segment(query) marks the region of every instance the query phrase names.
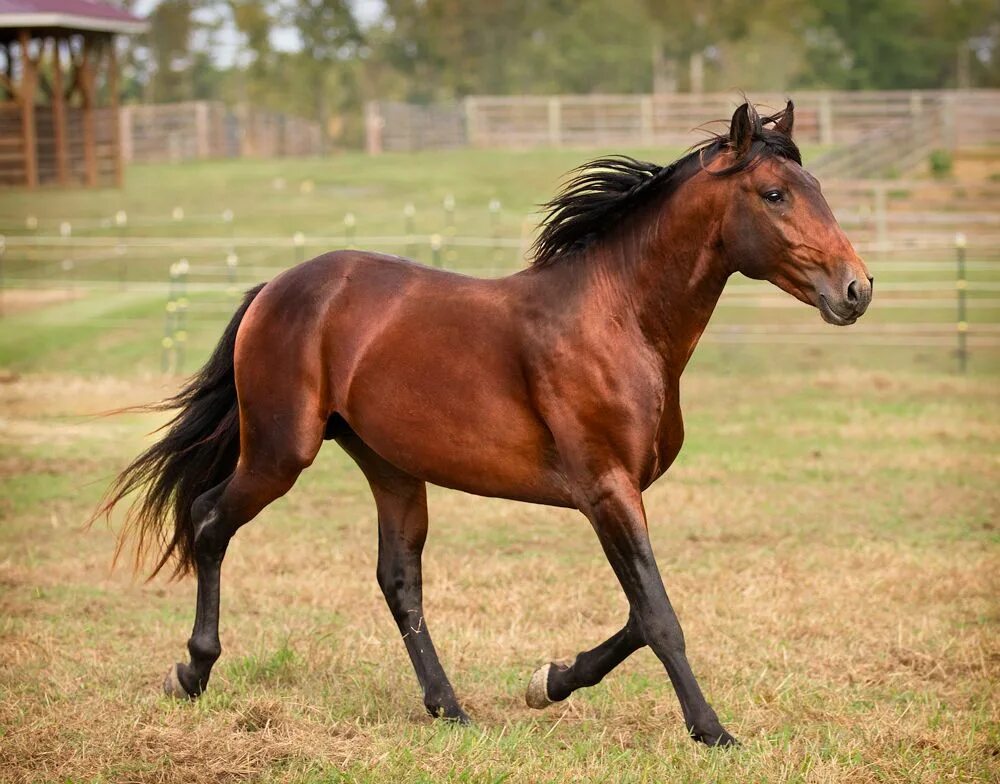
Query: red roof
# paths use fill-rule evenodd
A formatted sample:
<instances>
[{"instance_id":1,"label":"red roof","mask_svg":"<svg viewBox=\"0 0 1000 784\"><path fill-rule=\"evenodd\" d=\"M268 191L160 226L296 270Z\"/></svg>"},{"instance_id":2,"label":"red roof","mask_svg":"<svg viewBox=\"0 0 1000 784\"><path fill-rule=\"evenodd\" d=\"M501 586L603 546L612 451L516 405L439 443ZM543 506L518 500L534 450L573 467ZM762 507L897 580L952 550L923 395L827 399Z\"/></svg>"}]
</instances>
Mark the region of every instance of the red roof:
<instances>
[{"instance_id":1,"label":"red roof","mask_svg":"<svg viewBox=\"0 0 1000 784\"><path fill-rule=\"evenodd\" d=\"M147 27L144 20L112 4L93 0L0 0L0 28L61 28L128 33L142 32Z\"/></svg>"}]
</instances>

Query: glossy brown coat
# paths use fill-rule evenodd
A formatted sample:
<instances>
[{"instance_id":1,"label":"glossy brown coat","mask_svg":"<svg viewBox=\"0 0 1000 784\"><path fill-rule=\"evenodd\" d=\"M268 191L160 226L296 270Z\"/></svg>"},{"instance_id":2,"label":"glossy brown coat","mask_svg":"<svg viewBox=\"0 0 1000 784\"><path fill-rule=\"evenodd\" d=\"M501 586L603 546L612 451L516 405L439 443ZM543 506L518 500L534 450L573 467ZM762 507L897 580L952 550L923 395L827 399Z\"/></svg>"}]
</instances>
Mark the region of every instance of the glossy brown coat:
<instances>
[{"instance_id":1,"label":"glossy brown coat","mask_svg":"<svg viewBox=\"0 0 1000 784\"><path fill-rule=\"evenodd\" d=\"M553 204L535 266L497 281L476 279L373 253L339 250L290 269L249 295L208 367L175 402L182 408L172 430L179 442L143 456L127 470L109 506L130 489L147 483L147 500L135 519L142 532L161 522L168 499L174 498L177 523L164 560L173 550L199 573L199 600L189 664L176 665L167 678L168 693L199 695L218 656L218 572L231 534L289 488L316 456L324 439L335 439L355 458L370 482L379 512L379 581L406 643L431 714L466 720L433 648L422 611L420 555L427 529L425 482L483 495L578 508L589 518L629 599L632 613L621 632L567 666L546 666L533 677L527 701L537 708L599 680L637 647L650 644L674 682L689 733L708 744L733 742L704 699L686 660L683 636L662 584L649 544L641 492L670 467L684 440L679 381L730 275L736 272L767 279L815 307L832 323L852 323L871 299L871 279L831 214L814 179L801 168L791 139L792 109L763 119L746 103L734 115L729 136L715 140L669 169L617 159L590 168ZM185 484L175 456L186 442L192 455L235 433L240 442L197 483Z\"/></svg>"}]
</instances>

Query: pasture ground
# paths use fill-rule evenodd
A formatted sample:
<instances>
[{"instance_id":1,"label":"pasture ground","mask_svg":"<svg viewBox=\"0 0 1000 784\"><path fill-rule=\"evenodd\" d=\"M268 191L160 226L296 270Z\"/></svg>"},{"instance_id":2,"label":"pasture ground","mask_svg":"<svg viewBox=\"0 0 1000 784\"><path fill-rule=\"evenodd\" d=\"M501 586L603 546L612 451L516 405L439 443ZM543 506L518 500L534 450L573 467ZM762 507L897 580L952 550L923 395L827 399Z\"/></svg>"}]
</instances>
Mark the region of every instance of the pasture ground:
<instances>
[{"instance_id":1,"label":"pasture ground","mask_svg":"<svg viewBox=\"0 0 1000 784\"><path fill-rule=\"evenodd\" d=\"M691 663L724 722L745 744L736 750L706 750L685 738L675 697L661 666L648 650L638 652L601 684L539 714L523 706L523 689L536 665L591 647L621 627L628 609L587 522L577 513L431 490L431 533L425 556L426 613L444 663L475 727L437 725L424 715L413 672L374 579L377 521L362 475L330 444L289 495L268 509L233 541L223 574L222 657L205 698L183 705L159 695L167 666L183 657L194 606L194 583L132 580L127 563L112 572L113 530L81 527L110 477L145 444L159 417L135 414L96 419L94 412L163 397L178 381L158 374L162 297L139 291L22 294L0 324L0 782L644 781L985 782L1000 779L1000 491L998 360L995 350L974 352L969 376L959 377L947 348L902 349L855 343L850 329L823 345L703 345L683 381L688 441L672 471L645 494L654 548L686 632ZM163 214L185 193L215 210L227 196L252 203L253 183L269 186L259 214L286 195L297 205L293 177L315 177L315 193L330 187L310 162L288 163L284 191L270 183L286 163L133 168L126 193L0 195L0 213L9 224L35 213L50 226L66 215L105 215L123 199L132 213ZM352 198L387 216L400 181L415 195L424 179L430 204L454 190L460 204L500 196L512 226L574 160L569 156L491 156L396 156L368 170L376 182ZM226 303L192 323L189 368L195 367L219 333ZM819 320L804 308L741 318ZM476 194L458 190L477 162ZM870 317L895 318L902 310L879 312L877 297Z\"/></svg>"}]
</instances>

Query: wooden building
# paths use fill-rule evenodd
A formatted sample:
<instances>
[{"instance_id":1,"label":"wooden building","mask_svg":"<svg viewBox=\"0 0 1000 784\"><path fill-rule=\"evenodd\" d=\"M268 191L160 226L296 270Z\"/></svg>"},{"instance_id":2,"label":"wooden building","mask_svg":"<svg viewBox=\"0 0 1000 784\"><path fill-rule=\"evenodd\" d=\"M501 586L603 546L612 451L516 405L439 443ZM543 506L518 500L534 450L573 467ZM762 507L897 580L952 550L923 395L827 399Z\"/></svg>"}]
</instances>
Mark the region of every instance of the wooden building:
<instances>
[{"instance_id":1,"label":"wooden building","mask_svg":"<svg viewBox=\"0 0 1000 784\"><path fill-rule=\"evenodd\" d=\"M122 163L119 122L118 67L114 42L115 35L140 33L147 27L144 21L115 6L95 0L0 0L0 186L81 185L92 187L122 184Z\"/></svg>"}]
</instances>

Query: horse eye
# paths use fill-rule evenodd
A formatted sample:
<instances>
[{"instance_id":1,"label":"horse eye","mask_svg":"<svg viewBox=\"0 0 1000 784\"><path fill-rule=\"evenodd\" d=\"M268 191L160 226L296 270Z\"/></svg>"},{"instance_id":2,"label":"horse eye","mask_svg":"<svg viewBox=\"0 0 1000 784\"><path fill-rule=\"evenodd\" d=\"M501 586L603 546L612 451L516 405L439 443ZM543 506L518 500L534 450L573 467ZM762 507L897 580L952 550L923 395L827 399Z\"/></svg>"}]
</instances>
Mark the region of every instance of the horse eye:
<instances>
[{"instance_id":1,"label":"horse eye","mask_svg":"<svg viewBox=\"0 0 1000 784\"><path fill-rule=\"evenodd\" d=\"M782 201L784 197L782 192L778 190L769 190L763 194L763 198L770 203L774 204Z\"/></svg>"}]
</instances>

